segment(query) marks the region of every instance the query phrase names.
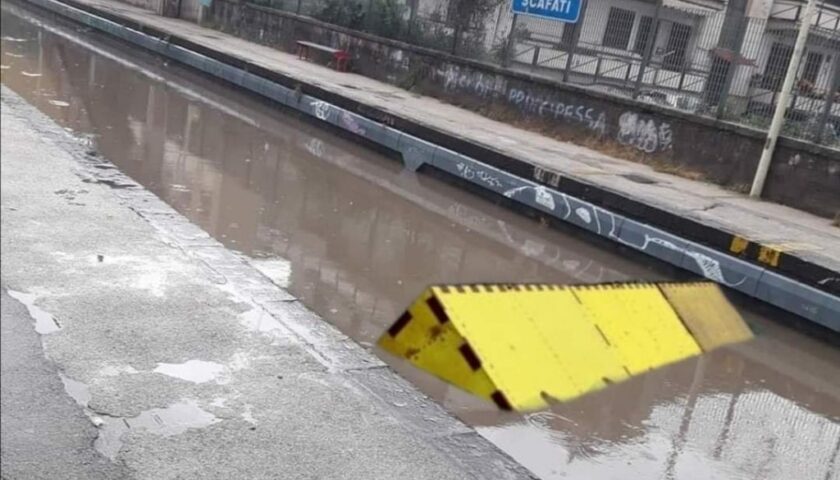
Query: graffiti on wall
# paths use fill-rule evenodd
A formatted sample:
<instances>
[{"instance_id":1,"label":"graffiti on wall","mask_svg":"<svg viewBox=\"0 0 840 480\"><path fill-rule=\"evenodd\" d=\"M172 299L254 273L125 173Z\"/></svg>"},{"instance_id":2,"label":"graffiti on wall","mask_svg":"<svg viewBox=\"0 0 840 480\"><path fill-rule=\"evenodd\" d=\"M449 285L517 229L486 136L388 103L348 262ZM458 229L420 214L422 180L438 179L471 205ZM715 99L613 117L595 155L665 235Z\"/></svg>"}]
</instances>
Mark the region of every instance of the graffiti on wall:
<instances>
[{"instance_id":1,"label":"graffiti on wall","mask_svg":"<svg viewBox=\"0 0 840 480\"><path fill-rule=\"evenodd\" d=\"M480 72L476 73L466 69L462 69L456 66L452 66L439 72L443 80L444 90L449 91L457 91L468 92L483 98L490 96L495 92L494 87L495 83L492 75L486 75Z\"/></svg>"},{"instance_id":2,"label":"graffiti on wall","mask_svg":"<svg viewBox=\"0 0 840 480\"><path fill-rule=\"evenodd\" d=\"M534 166L533 175L533 179L537 181L554 187L558 187L560 182L561 177L559 173L543 169L539 166Z\"/></svg>"},{"instance_id":3,"label":"graffiti on wall","mask_svg":"<svg viewBox=\"0 0 840 480\"><path fill-rule=\"evenodd\" d=\"M354 116L346 111L342 110L340 114L339 121L342 127L343 127L351 132L361 136L365 136L365 130L359 123Z\"/></svg>"},{"instance_id":4,"label":"graffiti on wall","mask_svg":"<svg viewBox=\"0 0 840 480\"><path fill-rule=\"evenodd\" d=\"M508 86L507 82L498 80L496 75L488 74L457 66L450 66L437 71L438 78L442 82L444 90L449 93L462 92L484 99L494 99L505 103L528 116L572 124L585 128L600 136L607 134L607 112L595 108L582 101L568 102L560 101L549 95L541 95L526 89ZM618 119L616 140L620 143L650 154L664 152L673 149L673 132L670 123L632 111L625 111Z\"/></svg>"},{"instance_id":5,"label":"graffiti on wall","mask_svg":"<svg viewBox=\"0 0 840 480\"><path fill-rule=\"evenodd\" d=\"M445 91L449 93L460 92L471 94L483 99L490 98L496 99L504 102L525 114L582 126L599 135L604 135L606 131L606 114L583 103L565 103L518 88L507 87L505 82L497 82L496 76L461 68L457 66L451 66L446 69L438 70L437 74L443 85Z\"/></svg>"},{"instance_id":6,"label":"graffiti on wall","mask_svg":"<svg viewBox=\"0 0 840 480\"><path fill-rule=\"evenodd\" d=\"M314 115L321 120L327 120L330 110L331 105L327 102L320 100L315 100L310 103L314 111Z\"/></svg>"},{"instance_id":7,"label":"graffiti on wall","mask_svg":"<svg viewBox=\"0 0 840 480\"><path fill-rule=\"evenodd\" d=\"M642 116L632 111L627 111L622 114L619 119L619 128L617 136L617 140L624 145L632 146L646 153L653 153L665 151L671 149L673 145L673 137L670 124L662 121L658 122L651 118Z\"/></svg>"},{"instance_id":8,"label":"graffiti on wall","mask_svg":"<svg viewBox=\"0 0 840 480\"><path fill-rule=\"evenodd\" d=\"M487 172L487 171L475 169L469 165L462 162L456 165L456 167L463 178L467 180L471 180L476 179L490 187L495 188L501 188L503 185L497 176Z\"/></svg>"},{"instance_id":9,"label":"graffiti on wall","mask_svg":"<svg viewBox=\"0 0 840 480\"><path fill-rule=\"evenodd\" d=\"M525 113L543 118L547 118L566 122L581 125L600 135L604 135L606 131L606 114L581 103L577 104L554 101L545 97L534 95L524 90L512 88L508 91L507 97L508 103Z\"/></svg>"}]
</instances>

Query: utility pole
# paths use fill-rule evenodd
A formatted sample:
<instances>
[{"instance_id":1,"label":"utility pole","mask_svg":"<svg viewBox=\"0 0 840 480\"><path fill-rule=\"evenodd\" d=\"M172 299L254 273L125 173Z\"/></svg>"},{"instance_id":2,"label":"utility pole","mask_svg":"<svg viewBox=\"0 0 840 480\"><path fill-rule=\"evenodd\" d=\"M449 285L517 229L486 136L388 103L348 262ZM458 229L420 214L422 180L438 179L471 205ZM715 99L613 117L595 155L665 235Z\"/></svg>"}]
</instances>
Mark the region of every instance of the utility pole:
<instances>
[{"instance_id":1,"label":"utility pole","mask_svg":"<svg viewBox=\"0 0 840 480\"><path fill-rule=\"evenodd\" d=\"M780 130L783 124L789 100L797 74L799 64L803 55L816 5L816 0L808 0L803 16L794 48L773 117L768 131L768 135L759 162L750 192L750 196L756 198L760 197L764 186Z\"/></svg>"}]
</instances>

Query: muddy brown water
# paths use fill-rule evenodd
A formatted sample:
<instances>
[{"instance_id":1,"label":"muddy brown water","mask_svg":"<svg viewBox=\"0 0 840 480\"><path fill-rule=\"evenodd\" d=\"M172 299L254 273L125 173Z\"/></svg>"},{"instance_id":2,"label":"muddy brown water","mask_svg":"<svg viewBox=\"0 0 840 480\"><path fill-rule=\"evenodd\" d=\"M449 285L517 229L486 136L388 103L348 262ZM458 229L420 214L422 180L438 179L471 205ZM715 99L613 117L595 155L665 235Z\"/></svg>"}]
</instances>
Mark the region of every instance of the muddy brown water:
<instances>
[{"instance_id":1,"label":"muddy brown water","mask_svg":"<svg viewBox=\"0 0 840 480\"><path fill-rule=\"evenodd\" d=\"M45 18L11 4L2 5L2 81L124 171L225 244L254 258L257 265L319 315L387 360L395 369L541 478L699 478L840 480L840 350L788 326L791 317L740 297L733 298L758 335L754 341L664 368L549 410L527 414L504 413L371 348L377 337L424 287L433 283L530 281L572 283L691 278L682 273L583 235L554 230L432 177L404 172L399 162L351 142L279 108L75 26Z\"/></svg>"}]
</instances>

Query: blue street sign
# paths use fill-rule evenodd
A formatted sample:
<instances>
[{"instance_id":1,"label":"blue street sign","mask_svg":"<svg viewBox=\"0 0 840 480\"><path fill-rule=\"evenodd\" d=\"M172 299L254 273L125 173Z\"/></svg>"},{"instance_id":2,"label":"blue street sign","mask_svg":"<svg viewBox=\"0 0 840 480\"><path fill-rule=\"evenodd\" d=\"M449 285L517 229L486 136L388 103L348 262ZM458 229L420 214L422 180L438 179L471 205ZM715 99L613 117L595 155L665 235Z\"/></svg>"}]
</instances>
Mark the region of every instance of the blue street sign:
<instances>
[{"instance_id":1,"label":"blue street sign","mask_svg":"<svg viewBox=\"0 0 840 480\"><path fill-rule=\"evenodd\" d=\"M580 16L582 0L512 0L512 10L514 13L530 15L570 23L576 23Z\"/></svg>"}]
</instances>

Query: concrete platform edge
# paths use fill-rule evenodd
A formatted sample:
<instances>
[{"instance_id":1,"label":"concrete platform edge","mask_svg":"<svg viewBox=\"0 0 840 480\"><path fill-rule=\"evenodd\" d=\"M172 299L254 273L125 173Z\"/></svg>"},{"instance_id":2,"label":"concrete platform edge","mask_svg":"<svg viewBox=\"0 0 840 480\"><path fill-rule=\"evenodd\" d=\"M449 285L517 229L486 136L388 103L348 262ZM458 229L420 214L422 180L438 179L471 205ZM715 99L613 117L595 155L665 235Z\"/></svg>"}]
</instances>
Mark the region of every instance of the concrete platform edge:
<instances>
[{"instance_id":1,"label":"concrete platform edge","mask_svg":"<svg viewBox=\"0 0 840 480\"><path fill-rule=\"evenodd\" d=\"M475 159L479 146L463 151L456 151L437 145L434 137L444 135L440 132L422 138L416 134L419 127L411 130L385 124L375 114L361 115L350 110L347 105L358 103L310 85L301 85L298 81L264 69L219 53L211 57L211 51L174 36L71 0L24 0L30 3L145 49L172 59L256 94L264 96L295 110L401 154L407 168L415 171L425 164L509 199L524 207L533 209L696 274L790 312L836 332L840 332L840 298L816 280L820 278L840 277L840 273L797 259L793 264L812 273L797 279L789 272L744 260L727 251L737 238L731 234L703 224L687 226L696 232L690 240L678 231L664 231L649 224L675 225L673 215L643 205L632 218L566 192L580 189L581 184L566 188L570 180L564 177L553 186L522 178L525 162L509 157L509 168L500 168ZM749 245L741 252L753 252L760 257L775 256L777 265L784 260L784 252L768 252L765 246ZM600 197L615 196L613 192L602 191ZM627 204L639 203L631 198L621 198ZM615 206L616 200L603 202ZM697 223L683 218L682 222Z\"/></svg>"}]
</instances>

